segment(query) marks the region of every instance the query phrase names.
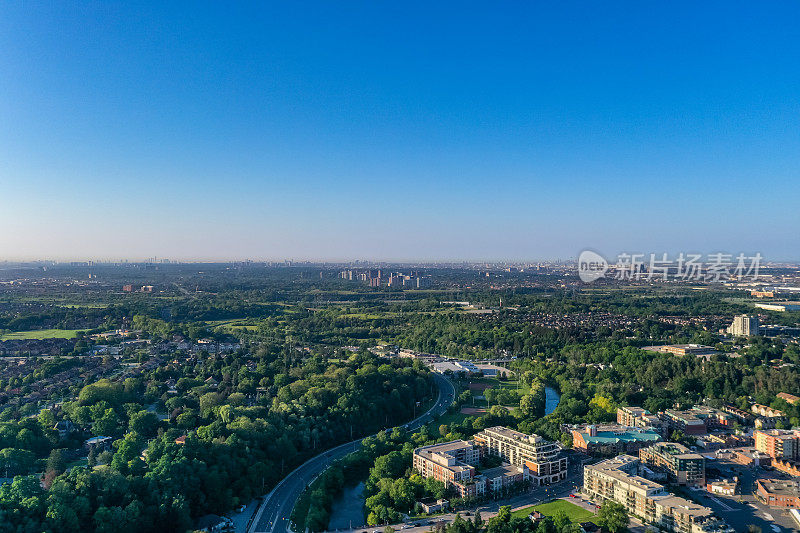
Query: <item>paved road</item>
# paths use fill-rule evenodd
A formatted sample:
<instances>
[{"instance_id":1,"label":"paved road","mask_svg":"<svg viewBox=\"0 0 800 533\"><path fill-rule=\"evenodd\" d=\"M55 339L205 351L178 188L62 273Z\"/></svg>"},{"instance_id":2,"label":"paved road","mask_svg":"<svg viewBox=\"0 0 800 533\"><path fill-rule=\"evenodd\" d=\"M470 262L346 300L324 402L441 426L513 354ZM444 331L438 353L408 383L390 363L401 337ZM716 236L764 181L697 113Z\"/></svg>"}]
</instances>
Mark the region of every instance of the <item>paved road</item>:
<instances>
[{"instance_id":1,"label":"paved road","mask_svg":"<svg viewBox=\"0 0 800 533\"><path fill-rule=\"evenodd\" d=\"M257 511L251 525L246 533L287 533L290 529L289 518L296 501L304 489L332 462L358 449L362 439L338 446L310 459L285 477L265 499ZM413 421L403 426L410 430L415 430L445 412L454 399L455 390L452 384L445 378L438 374L432 374L439 388L439 393L437 401L431 409Z\"/></svg>"},{"instance_id":2,"label":"paved road","mask_svg":"<svg viewBox=\"0 0 800 533\"><path fill-rule=\"evenodd\" d=\"M568 496L574 492L576 479L572 477L559 483L545 487L538 487L527 493L496 501L484 503L472 509L459 511L462 517L466 519L471 517L476 512L480 512L484 521L496 516L501 506L511 506L512 511L525 508L555 499L561 498L574 501ZM444 524L448 524L454 521L456 513L445 513L406 523L392 524L393 528L398 531L402 530L408 533L428 533L434 524L440 522ZM365 526L360 528L339 530L335 533L382 533L385 525L369 527ZM414 526L417 522L420 526Z\"/></svg>"},{"instance_id":3,"label":"paved road","mask_svg":"<svg viewBox=\"0 0 800 533\"><path fill-rule=\"evenodd\" d=\"M582 484L583 472L583 461L586 457L571 451L567 451L569 460L568 475L565 480L551 485L535 487L526 493L495 501L485 502L473 508L460 511L461 517L468 518L478 511L481 513L482 519L487 520L495 516L501 506L509 505L515 510L560 498L565 499L573 503L578 503L577 499L569 497L573 494L577 494ZM438 522L451 523L455 518L455 513L447 513L404 523L393 524L394 529L398 531L402 529L404 533L428 533L432 525ZM385 525L369 527L365 526L357 528L336 530L337 533L382 533ZM421 526L412 526L418 522ZM596 513L596 507L591 511Z\"/></svg>"}]
</instances>

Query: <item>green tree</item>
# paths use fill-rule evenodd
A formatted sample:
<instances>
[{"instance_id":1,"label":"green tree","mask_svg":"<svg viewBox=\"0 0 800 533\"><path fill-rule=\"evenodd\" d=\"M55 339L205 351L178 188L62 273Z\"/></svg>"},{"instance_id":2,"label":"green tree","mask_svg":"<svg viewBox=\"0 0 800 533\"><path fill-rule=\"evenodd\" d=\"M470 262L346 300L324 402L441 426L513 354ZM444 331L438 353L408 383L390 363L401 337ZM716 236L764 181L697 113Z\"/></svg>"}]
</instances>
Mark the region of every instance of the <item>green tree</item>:
<instances>
[{"instance_id":1,"label":"green tree","mask_svg":"<svg viewBox=\"0 0 800 533\"><path fill-rule=\"evenodd\" d=\"M598 513L598 518L599 524L611 533L617 533L626 531L629 521L629 517L627 511L623 505L614 501L605 501Z\"/></svg>"}]
</instances>

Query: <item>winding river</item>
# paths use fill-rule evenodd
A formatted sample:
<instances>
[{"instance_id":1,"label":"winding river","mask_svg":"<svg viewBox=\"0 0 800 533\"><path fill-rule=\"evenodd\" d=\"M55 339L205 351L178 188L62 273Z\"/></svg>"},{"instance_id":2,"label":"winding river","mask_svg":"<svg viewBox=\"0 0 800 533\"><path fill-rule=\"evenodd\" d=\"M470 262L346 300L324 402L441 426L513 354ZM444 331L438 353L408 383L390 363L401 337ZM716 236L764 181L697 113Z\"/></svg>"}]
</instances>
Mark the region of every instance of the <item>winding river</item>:
<instances>
[{"instance_id":1,"label":"winding river","mask_svg":"<svg viewBox=\"0 0 800 533\"><path fill-rule=\"evenodd\" d=\"M546 386L545 389L546 398L545 405L545 415L549 415L555 410L558 405L560 401L560 395L555 389Z\"/></svg>"},{"instance_id":2,"label":"winding river","mask_svg":"<svg viewBox=\"0 0 800 533\"><path fill-rule=\"evenodd\" d=\"M331 515L329 525L329 530L356 528L364 526L363 512L364 498L363 494L364 484L363 482L354 487L345 487L343 493L333 502ZM550 387L545 387L546 400L545 401L545 414L547 415L553 412L560 402L560 394L554 389Z\"/></svg>"}]
</instances>

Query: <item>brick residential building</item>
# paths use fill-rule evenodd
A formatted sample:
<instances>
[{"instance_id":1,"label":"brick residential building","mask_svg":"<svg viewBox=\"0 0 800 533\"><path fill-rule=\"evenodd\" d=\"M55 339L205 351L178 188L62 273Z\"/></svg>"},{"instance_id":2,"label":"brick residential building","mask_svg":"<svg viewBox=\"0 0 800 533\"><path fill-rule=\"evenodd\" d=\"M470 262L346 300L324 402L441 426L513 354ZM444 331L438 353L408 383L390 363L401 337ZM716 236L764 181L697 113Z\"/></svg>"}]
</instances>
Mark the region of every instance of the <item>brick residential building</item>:
<instances>
[{"instance_id":1,"label":"brick residential building","mask_svg":"<svg viewBox=\"0 0 800 533\"><path fill-rule=\"evenodd\" d=\"M479 464L481 450L468 441L458 440L450 442L418 448L413 451L413 468L427 478L431 477L443 483L449 487L454 487L463 496L470 492L466 485L473 484L476 471L475 466Z\"/></svg>"},{"instance_id":2,"label":"brick residential building","mask_svg":"<svg viewBox=\"0 0 800 533\"><path fill-rule=\"evenodd\" d=\"M413 450L413 467L425 477L431 477L454 489L462 497L473 497L482 495L488 492L496 492L528 479L526 470L515 465L507 465L487 470L478 475L476 468L484 451L481 447L472 442L460 440L445 443L421 447Z\"/></svg>"},{"instance_id":3,"label":"brick residential building","mask_svg":"<svg viewBox=\"0 0 800 533\"><path fill-rule=\"evenodd\" d=\"M754 431L755 448L759 451L766 453L774 459L791 460L791 461L800 459L800 430L788 430L774 429L764 430L763 429Z\"/></svg>"}]
</instances>

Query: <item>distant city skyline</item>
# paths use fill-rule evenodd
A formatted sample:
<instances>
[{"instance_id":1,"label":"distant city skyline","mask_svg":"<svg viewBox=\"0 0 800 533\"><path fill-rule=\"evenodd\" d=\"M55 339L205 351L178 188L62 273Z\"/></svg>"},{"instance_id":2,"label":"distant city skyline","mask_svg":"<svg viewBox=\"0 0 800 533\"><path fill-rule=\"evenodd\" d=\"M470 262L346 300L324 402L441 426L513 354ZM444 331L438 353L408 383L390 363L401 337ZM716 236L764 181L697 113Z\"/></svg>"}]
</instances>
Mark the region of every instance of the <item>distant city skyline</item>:
<instances>
[{"instance_id":1,"label":"distant city skyline","mask_svg":"<svg viewBox=\"0 0 800 533\"><path fill-rule=\"evenodd\" d=\"M22 3L0 4L0 162L0 260L73 260L162 257L180 260L227 260L526 261L574 258L587 247L612 256L620 252L762 253L765 261L800 261L800 68L800 4L789 2L765 5L719 3L506 5L502 10L479 4L275 4L196 6L152 2L137 5Z\"/></svg>"}]
</instances>

